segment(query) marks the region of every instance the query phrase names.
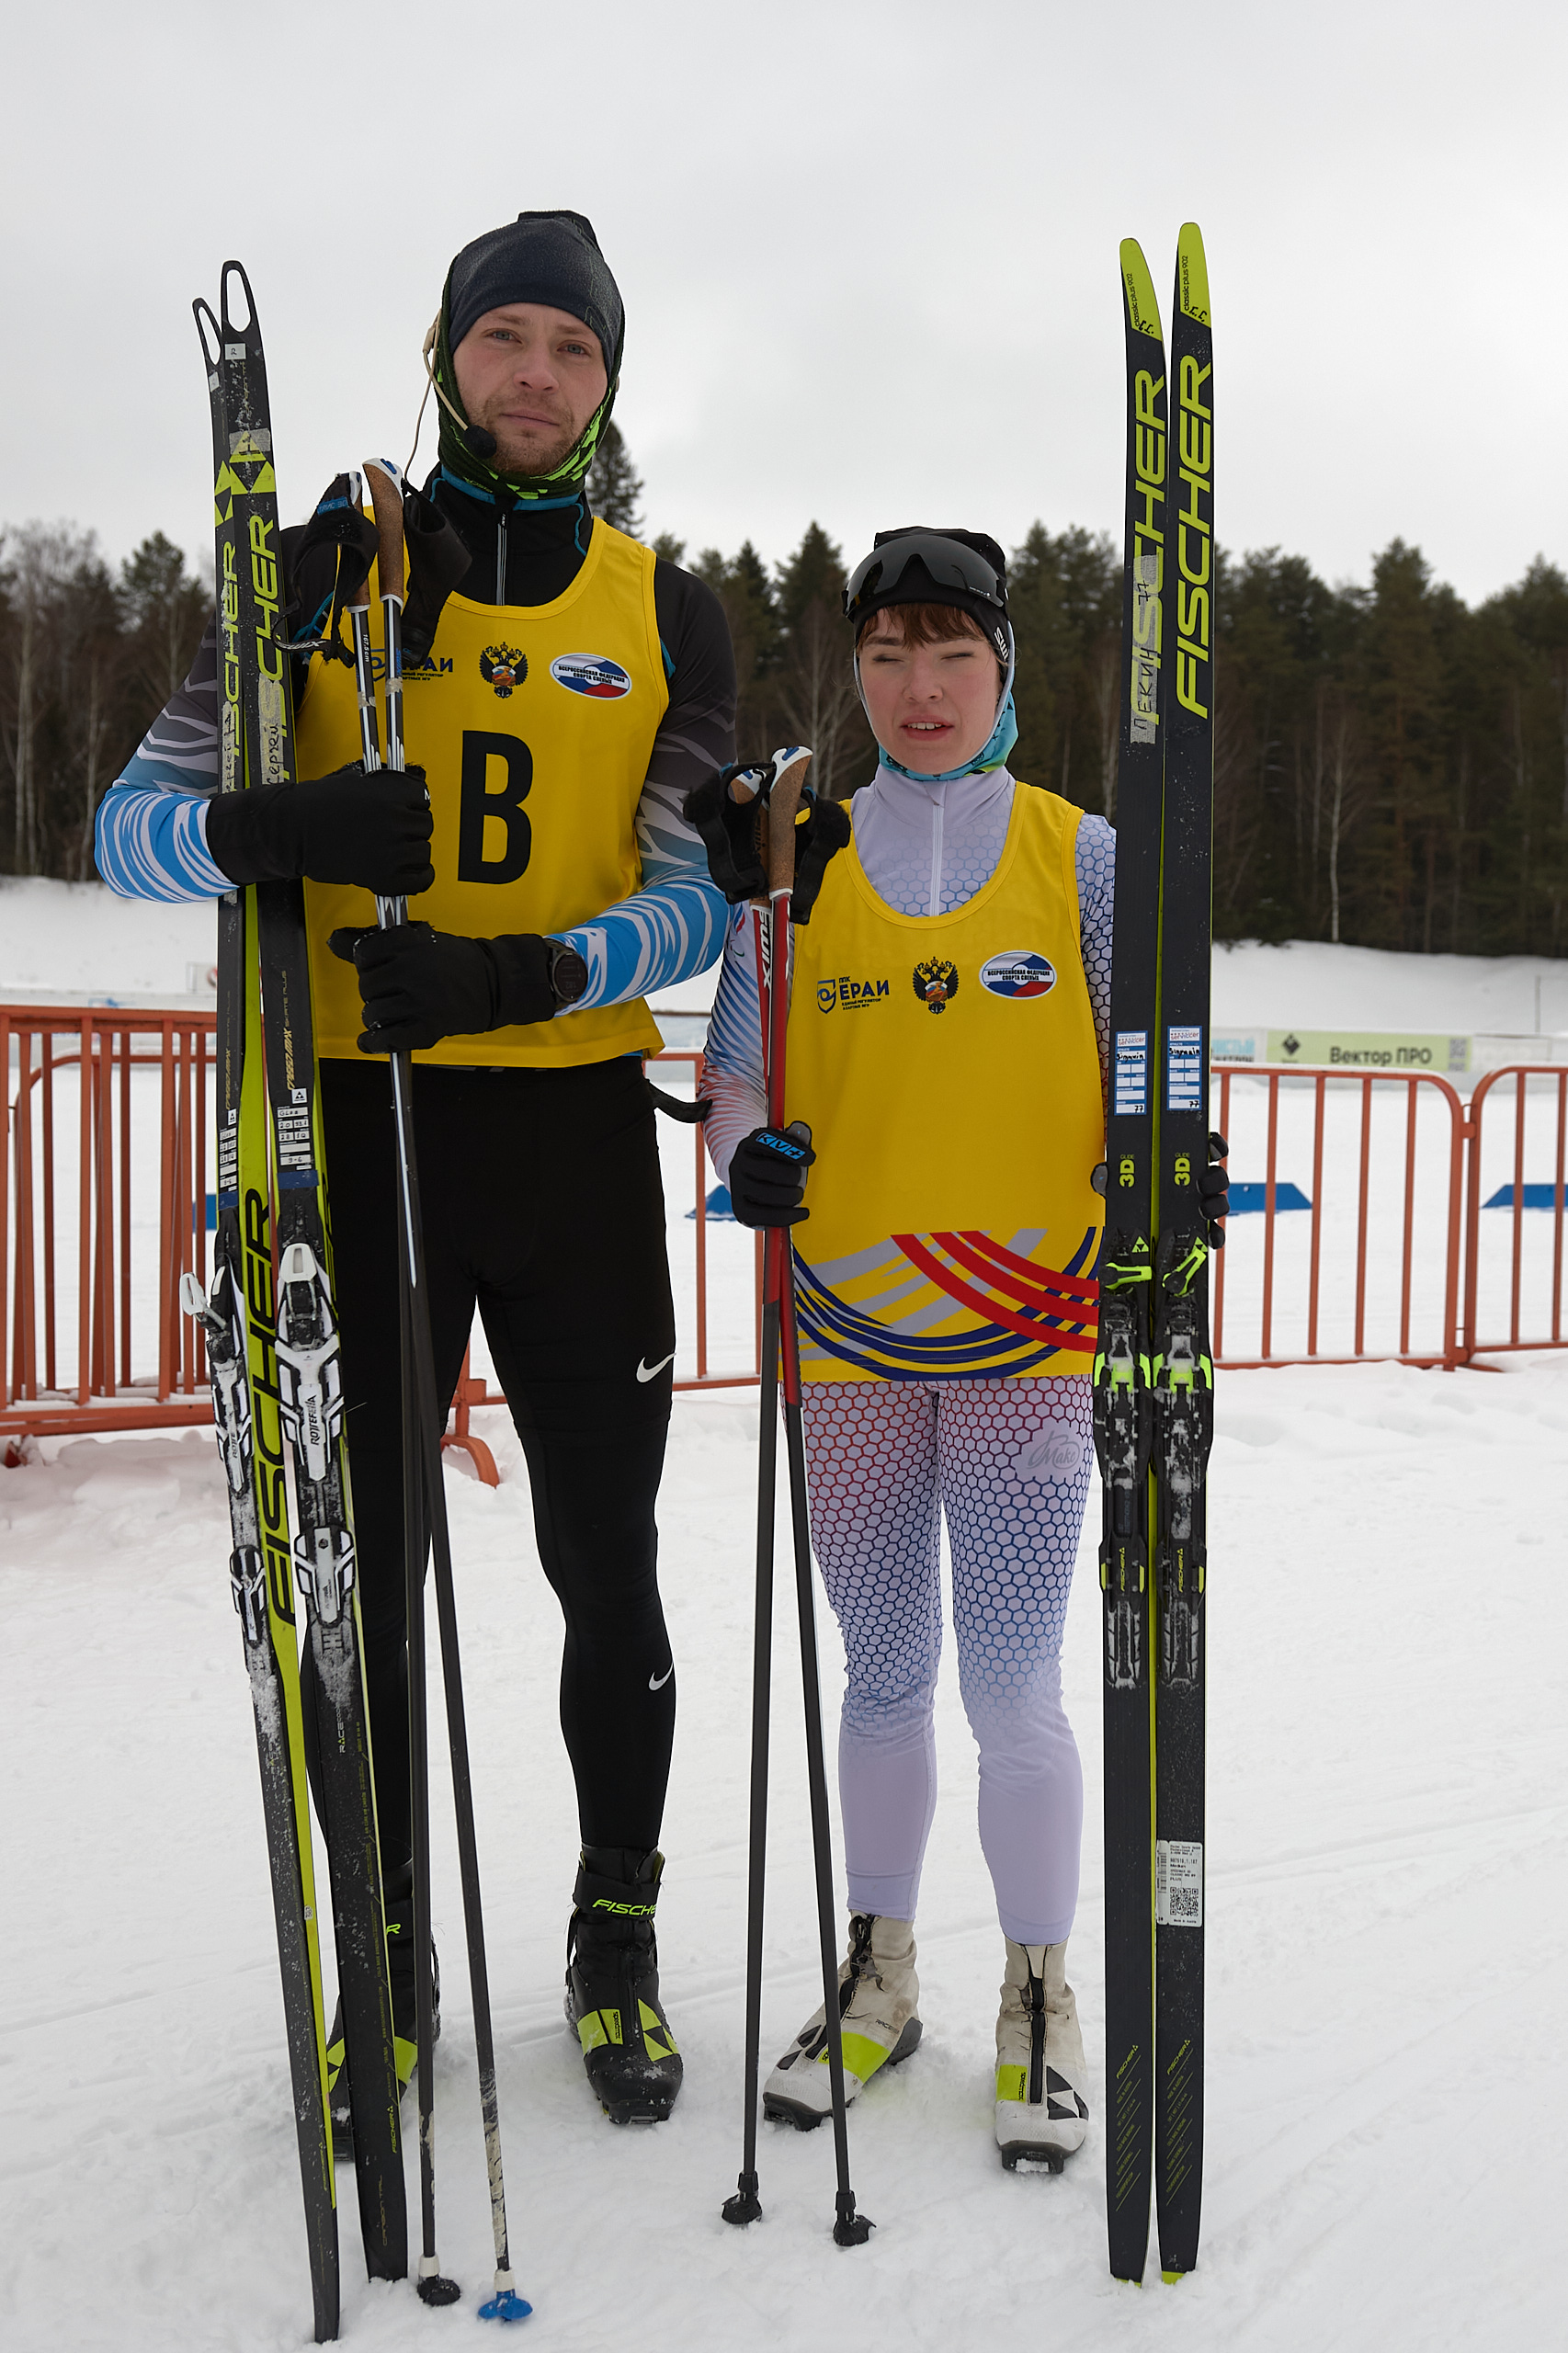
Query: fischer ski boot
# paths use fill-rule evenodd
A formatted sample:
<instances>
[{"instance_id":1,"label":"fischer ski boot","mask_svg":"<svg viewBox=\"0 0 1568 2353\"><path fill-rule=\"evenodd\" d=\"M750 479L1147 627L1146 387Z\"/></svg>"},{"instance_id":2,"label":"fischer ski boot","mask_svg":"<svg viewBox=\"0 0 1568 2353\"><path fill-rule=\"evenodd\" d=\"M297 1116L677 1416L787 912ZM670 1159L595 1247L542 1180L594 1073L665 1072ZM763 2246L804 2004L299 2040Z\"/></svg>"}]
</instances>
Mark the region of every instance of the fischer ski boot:
<instances>
[{"instance_id":1,"label":"fischer ski boot","mask_svg":"<svg viewBox=\"0 0 1568 2353\"><path fill-rule=\"evenodd\" d=\"M840 1968L838 1995L842 2036L845 2099L847 2105L879 2069L900 2063L916 2050L923 2031L917 2009L919 1989L912 1923L857 1914L851 1917L848 1956ZM803 2131L812 2129L832 2112L832 2100L825 2012L820 2005L769 2075L764 2088L763 2114Z\"/></svg>"},{"instance_id":2,"label":"fischer ski boot","mask_svg":"<svg viewBox=\"0 0 1568 2353\"><path fill-rule=\"evenodd\" d=\"M1056 2174L1085 2142L1089 2110L1083 2088L1087 2077L1074 1993L1065 1979L1065 1944L1026 1947L1008 1939L996 2034L995 2132L1004 2167L1013 2171L1019 2164L1042 2165Z\"/></svg>"},{"instance_id":3,"label":"fischer ski boot","mask_svg":"<svg viewBox=\"0 0 1568 2353\"><path fill-rule=\"evenodd\" d=\"M417 2063L415 1981L412 1896L386 1901L385 1914L396 2067L400 2097L406 2093ZM354 2143L352 2099L340 1997L327 2040L328 2106L335 2154L351 2156ZM438 1960L433 1942L431 1948L433 2043L440 2040L440 1976Z\"/></svg>"},{"instance_id":4,"label":"fischer ski boot","mask_svg":"<svg viewBox=\"0 0 1568 2353\"><path fill-rule=\"evenodd\" d=\"M567 2023L576 2031L589 2084L613 2123L659 2122L668 2117L683 2080L683 2063L660 2000L654 1916L664 1860L661 1852L585 1847L574 1893L574 1906L568 1933L564 2008Z\"/></svg>"}]
</instances>

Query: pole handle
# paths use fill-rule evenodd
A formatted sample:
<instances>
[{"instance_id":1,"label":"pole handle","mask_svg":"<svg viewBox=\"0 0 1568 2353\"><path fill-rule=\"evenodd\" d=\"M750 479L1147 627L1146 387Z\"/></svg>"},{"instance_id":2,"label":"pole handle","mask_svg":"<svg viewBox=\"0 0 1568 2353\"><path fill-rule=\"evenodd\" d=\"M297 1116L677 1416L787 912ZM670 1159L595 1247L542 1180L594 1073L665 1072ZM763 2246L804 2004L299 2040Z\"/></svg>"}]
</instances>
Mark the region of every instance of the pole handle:
<instances>
[{"instance_id":1,"label":"pole handle","mask_svg":"<svg viewBox=\"0 0 1568 2353\"><path fill-rule=\"evenodd\" d=\"M381 595L403 601L405 591L405 564L401 483L394 470L385 461L371 459L365 461L365 474L370 495L379 537L378 574Z\"/></svg>"},{"instance_id":2,"label":"pole handle","mask_svg":"<svg viewBox=\"0 0 1568 2353\"><path fill-rule=\"evenodd\" d=\"M812 755L809 748L800 746L777 773L768 796L767 828L767 860L770 898L791 892L795 877L795 824L804 788L807 770Z\"/></svg>"}]
</instances>

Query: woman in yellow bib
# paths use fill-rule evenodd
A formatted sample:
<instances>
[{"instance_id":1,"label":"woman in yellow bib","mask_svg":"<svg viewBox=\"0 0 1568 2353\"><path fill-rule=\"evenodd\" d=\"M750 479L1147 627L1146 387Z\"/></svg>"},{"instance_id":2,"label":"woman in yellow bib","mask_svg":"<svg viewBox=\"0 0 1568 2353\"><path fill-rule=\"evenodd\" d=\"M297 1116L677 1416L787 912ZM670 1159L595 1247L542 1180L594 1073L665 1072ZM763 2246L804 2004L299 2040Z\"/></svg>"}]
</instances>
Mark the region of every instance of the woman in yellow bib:
<instances>
[{"instance_id":1,"label":"woman in yellow bib","mask_svg":"<svg viewBox=\"0 0 1568 2353\"><path fill-rule=\"evenodd\" d=\"M846 2094L914 2051L922 2034L913 1922L937 1786L933 1708L942 1631L938 1531L947 1516L962 1697L980 1750L979 1825L1006 1946L997 2039L996 2132L1004 2161L1060 2164L1084 2142L1087 2109L1082 2042L1063 1960L1076 1900L1082 1815L1081 1768L1061 1698L1060 1649L1092 1461L1090 1388L1101 1196L1114 840L1108 824L1011 777L1013 644L1002 550L976 533L909 529L882 535L845 591L860 693L882 753L874 780L852 799L853 844L829 864L808 924L794 932L786 1109L812 1131L809 1174L771 1146L764 1118L756 977L744 909L732 924L708 1041L709 1146L743 1223L792 1223L813 1544L848 1655L839 1756L851 1932L840 1984ZM810 2127L830 2108L823 2011L819 2007L772 2071L764 2109Z\"/></svg>"}]
</instances>

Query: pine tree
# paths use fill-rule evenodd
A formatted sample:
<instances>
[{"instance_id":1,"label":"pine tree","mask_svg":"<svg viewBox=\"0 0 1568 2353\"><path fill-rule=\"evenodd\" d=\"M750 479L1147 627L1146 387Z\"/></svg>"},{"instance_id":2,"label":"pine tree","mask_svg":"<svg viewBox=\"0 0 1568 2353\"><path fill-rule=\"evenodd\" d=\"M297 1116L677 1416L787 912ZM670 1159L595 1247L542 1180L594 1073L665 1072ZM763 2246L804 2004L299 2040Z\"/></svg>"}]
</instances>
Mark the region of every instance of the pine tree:
<instances>
[{"instance_id":1,"label":"pine tree","mask_svg":"<svg viewBox=\"0 0 1568 2353\"><path fill-rule=\"evenodd\" d=\"M639 506L645 485L633 465L619 426L611 420L605 427L587 476L586 488L590 507L596 516L633 539L640 539L644 527Z\"/></svg>"}]
</instances>

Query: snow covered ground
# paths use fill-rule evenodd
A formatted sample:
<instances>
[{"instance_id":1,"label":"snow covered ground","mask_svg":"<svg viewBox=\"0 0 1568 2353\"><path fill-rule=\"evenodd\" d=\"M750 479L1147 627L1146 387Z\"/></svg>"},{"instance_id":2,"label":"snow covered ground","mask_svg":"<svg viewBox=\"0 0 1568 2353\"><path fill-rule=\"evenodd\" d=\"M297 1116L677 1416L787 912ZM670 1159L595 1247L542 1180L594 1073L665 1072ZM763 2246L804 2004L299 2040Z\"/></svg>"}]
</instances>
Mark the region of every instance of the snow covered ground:
<instances>
[{"instance_id":1,"label":"snow covered ground","mask_svg":"<svg viewBox=\"0 0 1568 2353\"><path fill-rule=\"evenodd\" d=\"M1244 942L1216 947L1213 962L1213 1017L1216 1027L1278 1026L1503 1033L1568 1032L1568 960L1525 957L1496 959L1404 954L1310 941L1271 946ZM101 884L69 884L40 879L0 878L0 1003L17 991L62 990L103 995L185 995L191 965L206 972L214 953L214 919L210 904L142 904L119 900ZM707 1009L717 980L717 967L661 994L660 1004L688 1012Z\"/></svg>"},{"instance_id":2,"label":"snow covered ground","mask_svg":"<svg viewBox=\"0 0 1568 2353\"><path fill-rule=\"evenodd\" d=\"M1087 1840L1073 1961L1095 2075L1091 2141L1060 2180L1005 2177L991 2142L989 2064L1001 1948L974 1829L974 1760L949 1662L938 1699L944 1777L919 1920L926 2044L852 2116L854 2185L879 2230L864 2250L835 2249L829 2136L763 2134L763 2223L736 2233L717 2218L738 2166L756 1398L745 1391L677 1399L662 1510L664 1576L682 1692L660 1927L665 1986L688 2071L676 2116L653 2134L617 2134L597 2112L558 2007L574 1847L571 1783L554 1722L560 1619L537 1565L522 1461L503 1412L477 1415L504 1473L494 1492L449 1457L517 2274L538 2310L523 2340L582 2352L989 2347L1059 2340L1082 2347L1540 2347L1562 2325L1555 2264L1568 2113L1562 1984L1568 1956L1568 1652L1561 1508L1568 1453L1568 1351L1444 1376L1376 1365L1227 1375L1211 1475L1209 2116L1202 2264L1178 2289L1118 2287L1104 2273L1098 1614L1091 1540L1084 1544L1069 1628L1066 1692L1085 1757ZM210 1433L54 1441L0 1482L0 1787L6 1791L0 2151L0 2340L9 2348L278 2348L309 2340L309 2298L249 1711L228 1591L223 1492ZM1296 946L1216 954L1216 1017L1241 1022L1519 1029L1568 1026L1568 969ZM351 2188L343 2208L344 2341L389 2349L457 2341L489 2279L489 2234L449 1808L438 1787L436 1914L446 1966L437 2133L441 2257L468 2292L446 2316L359 2277ZM178 993L210 943L210 910L127 908L97 887L0 883L0 1000L10 989ZM812 2005L814 1932L792 1627L779 1596L766 2052L777 2052ZM715 1362L738 1361L751 1330L750 1238L710 1231ZM692 1139L663 1130L677 1292L690 1283ZM1233 1172L1262 1177L1261 1086L1233 1082ZM1261 1219L1232 1229L1226 1323L1253 1312ZM1350 1088L1330 1095L1325 1198L1354 1142ZM1299 1091L1281 1114L1280 1177L1305 1170ZM1284 1317L1310 1220L1278 1226ZM843 1662L824 1612L822 1678L832 1713ZM1419 1203L1443 1150L1418 1132ZM1392 1258L1373 1266L1373 1310L1387 1322Z\"/></svg>"},{"instance_id":3,"label":"snow covered ground","mask_svg":"<svg viewBox=\"0 0 1568 2353\"><path fill-rule=\"evenodd\" d=\"M1094 2072L1092 2137L1061 2179L1004 2176L991 2140L988 2069L1001 1949L974 1829L975 1767L949 1661L938 1702L943 1786L919 1920L925 2046L852 2115L853 2181L878 2230L864 2250L835 2249L829 2135L763 2134L764 2222L742 2234L718 2220L738 2164L755 1398L679 1399L662 1509L664 1575L682 1692L660 1928L665 1986L688 2071L676 2116L653 2133L615 2132L592 2104L558 2002L574 1853L572 1790L554 1722L560 1623L532 1550L526 1479L504 1415L480 1417L505 1472L494 1493L449 1464L517 2268L537 2312L523 2341L593 2353L647 2348L1081 2347L1532 2348L1559 2339L1561 2186L1568 2148L1563 2014L1568 1677L1561 1510L1568 1443L1568 1359L1541 1357L1449 1376L1381 1368L1240 1373L1225 1381L1211 1481L1208 2157L1201 2268L1178 2288L1117 2286L1104 2272L1097 1624L1091 1545L1084 1545L1068 1631L1067 1695L1085 1756L1088 1833L1073 1963ZM10 2348L289 2348L309 2341L309 2302L250 1719L224 1566L227 1523L210 1438L51 1441L46 1461L0 1474L0 1769L6 1794L4 2244L0 2334ZM391 2348L460 2342L488 2279L489 2232L449 1811L438 1788L436 1920L447 1968L437 2071L440 2255L466 2298L448 2315L358 2275L351 2189L344 2213L344 2342ZM779 1609L766 2048L780 2048L812 2005L813 1933L793 1632ZM830 1620L821 1644L830 1705L841 1665Z\"/></svg>"}]
</instances>

